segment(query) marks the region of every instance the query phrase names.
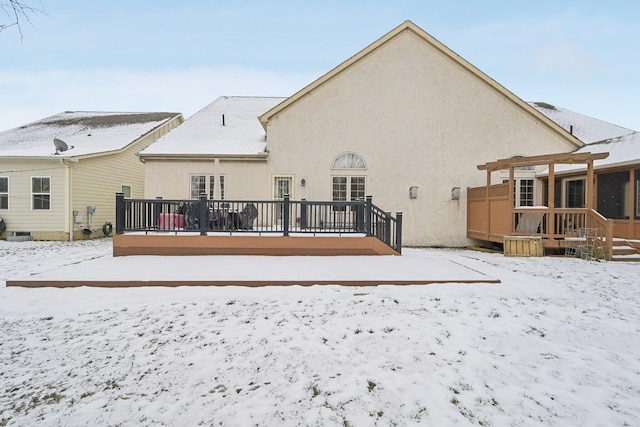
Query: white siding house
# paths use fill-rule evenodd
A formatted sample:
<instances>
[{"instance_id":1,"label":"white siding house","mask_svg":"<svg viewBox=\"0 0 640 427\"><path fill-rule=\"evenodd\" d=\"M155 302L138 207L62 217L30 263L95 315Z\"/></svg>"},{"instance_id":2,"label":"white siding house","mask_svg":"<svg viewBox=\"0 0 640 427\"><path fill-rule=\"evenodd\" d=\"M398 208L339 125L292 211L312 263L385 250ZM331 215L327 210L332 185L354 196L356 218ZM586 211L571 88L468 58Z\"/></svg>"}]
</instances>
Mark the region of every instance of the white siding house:
<instances>
[{"instance_id":1,"label":"white siding house","mask_svg":"<svg viewBox=\"0 0 640 427\"><path fill-rule=\"evenodd\" d=\"M40 240L67 240L103 235L103 224L114 222L116 192L126 191L132 197L144 197L144 166L135 154L181 123L183 119L180 113L119 113L97 112L66 112L0 133L0 217L7 227L1 237L23 236ZM60 144L54 146L54 138L65 143L67 150Z\"/></svg>"}]
</instances>

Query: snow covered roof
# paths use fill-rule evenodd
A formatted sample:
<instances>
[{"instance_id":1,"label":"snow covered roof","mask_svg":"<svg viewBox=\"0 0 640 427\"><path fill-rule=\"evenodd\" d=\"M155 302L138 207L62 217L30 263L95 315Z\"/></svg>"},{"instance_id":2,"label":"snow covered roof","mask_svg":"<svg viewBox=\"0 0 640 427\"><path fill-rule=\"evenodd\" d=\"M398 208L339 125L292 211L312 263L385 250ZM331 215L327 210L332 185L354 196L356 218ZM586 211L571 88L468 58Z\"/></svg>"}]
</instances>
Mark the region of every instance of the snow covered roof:
<instances>
[{"instance_id":1,"label":"snow covered roof","mask_svg":"<svg viewBox=\"0 0 640 427\"><path fill-rule=\"evenodd\" d=\"M574 153L597 153L608 152L609 156L603 160L594 160L594 169L601 169L617 166L640 165L640 132L633 132L626 135L620 136L595 143L589 144L575 151ZM559 164L554 167L555 174L586 170L586 166L577 164L573 165L567 164ZM547 169L540 175L548 175L548 169Z\"/></svg>"},{"instance_id":2,"label":"snow covered roof","mask_svg":"<svg viewBox=\"0 0 640 427\"><path fill-rule=\"evenodd\" d=\"M530 105L582 141L588 144L619 136L628 134L635 131L625 128L597 119L590 117L562 108L543 102L531 102Z\"/></svg>"},{"instance_id":3,"label":"snow covered roof","mask_svg":"<svg viewBox=\"0 0 640 427\"><path fill-rule=\"evenodd\" d=\"M74 157L102 153L122 149L159 126L180 114L163 112L141 113L106 112L77 112L65 112L55 115L12 129L0 133L0 157ZM68 145L69 149L58 154L53 142L54 138L62 140Z\"/></svg>"},{"instance_id":4,"label":"snow covered roof","mask_svg":"<svg viewBox=\"0 0 640 427\"><path fill-rule=\"evenodd\" d=\"M260 115L286 99L282 97L253 97L221 96L192 116L179 126L142 151L140 156L203 155L254 155L264 153L266 149L265 132L258 119Z\"/></svg>"}]
</instances>

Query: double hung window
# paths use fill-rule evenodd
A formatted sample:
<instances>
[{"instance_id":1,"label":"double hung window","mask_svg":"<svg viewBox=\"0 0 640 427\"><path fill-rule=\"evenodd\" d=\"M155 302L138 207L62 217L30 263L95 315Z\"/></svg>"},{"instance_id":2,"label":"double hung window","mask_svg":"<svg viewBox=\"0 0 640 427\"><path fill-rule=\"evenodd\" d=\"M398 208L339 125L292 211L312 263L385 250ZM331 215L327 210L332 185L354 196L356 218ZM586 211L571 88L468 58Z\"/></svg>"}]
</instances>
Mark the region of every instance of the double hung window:
<instances>
[{"instance_id":1,"label":"double hung window","mask_svg":"<svg viewBox=\"0 0 640 427\"><path fill-rule=\"evenodd\" d=\"M209 199L214 199L215 190L215 175L190 175L190 198L199 198L201 193L207 194ZM220 185L220 200L225 198L225 175L219 175Z\"/></svg>"},{"instance_id":2,"label":"double hung window","mask_svg":"<svg viewBox=\"0 0 640 427\"><path fill-rule=\"evenodd\" d=\"M9 210L9 177L0 177L0 210Z\"/></svg>"},{"instance_id":3,"label":"double hung window","mask_svg":"<svg viewBox=\"0 0 640 427\"><path fill-rule=\"evenodd\" d=\"M32 210L50 210L51 206L51 177L32 177Z\"/></svg>"}]
</instances>

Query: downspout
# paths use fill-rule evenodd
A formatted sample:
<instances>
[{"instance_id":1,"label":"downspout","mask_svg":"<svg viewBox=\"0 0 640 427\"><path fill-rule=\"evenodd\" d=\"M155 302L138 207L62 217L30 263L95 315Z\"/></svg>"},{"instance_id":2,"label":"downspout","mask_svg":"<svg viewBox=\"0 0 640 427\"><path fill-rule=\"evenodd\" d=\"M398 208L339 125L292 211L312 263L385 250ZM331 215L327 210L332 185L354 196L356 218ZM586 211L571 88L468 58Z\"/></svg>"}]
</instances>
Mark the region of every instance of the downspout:
<instances>
[{"instance_id":1,"label":"downspout","mask_svg":"<svg viewBox=\"0 0 640 427\"><path fill-rule=\"evenodd\" d=\"M69 232L69 241L73 241L74 226L73 207L73 201L72 170L71 166L66 159L61 159L61 163L65 166L65 181L66 193L65 197L67 204L65 211L65 215L67 220L67 224Z\"/></svg>"}]
</instances>

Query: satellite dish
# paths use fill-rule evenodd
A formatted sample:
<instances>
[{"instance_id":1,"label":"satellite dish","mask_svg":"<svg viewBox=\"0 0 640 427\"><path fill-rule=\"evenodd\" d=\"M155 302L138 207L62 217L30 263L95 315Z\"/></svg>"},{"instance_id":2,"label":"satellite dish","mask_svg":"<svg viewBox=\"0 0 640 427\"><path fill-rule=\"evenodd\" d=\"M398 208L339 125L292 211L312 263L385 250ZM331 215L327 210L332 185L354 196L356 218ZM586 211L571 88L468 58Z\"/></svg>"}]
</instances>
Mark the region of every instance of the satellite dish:
<instances>
[{"instance_id":1,"label":"satellite dish","mask_svg":"<svg viewBox=\"0 0 640 427\"><path fill-rule=\"evenodd\" d=\"M66 151L71 148L75 148L73 146L69 147L65 142L60 139L54 137L53 141L57 152L53 153L57 155L62 152Z\"/></svg>"}]
</instances>

